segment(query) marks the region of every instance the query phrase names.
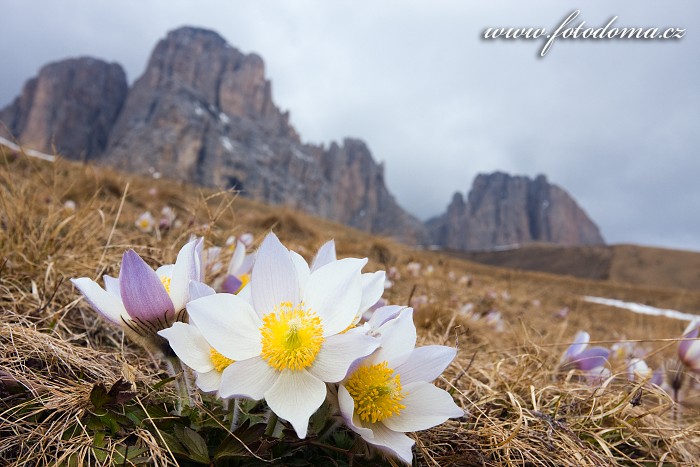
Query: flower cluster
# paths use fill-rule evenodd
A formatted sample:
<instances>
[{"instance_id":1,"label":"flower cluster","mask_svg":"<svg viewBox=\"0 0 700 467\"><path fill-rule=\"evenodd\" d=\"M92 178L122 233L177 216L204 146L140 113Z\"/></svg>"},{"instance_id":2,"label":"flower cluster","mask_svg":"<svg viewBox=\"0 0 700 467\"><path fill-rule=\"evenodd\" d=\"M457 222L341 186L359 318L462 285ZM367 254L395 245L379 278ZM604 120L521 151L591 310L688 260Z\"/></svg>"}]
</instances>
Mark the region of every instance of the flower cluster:
<instances>
[{"instance_id":1,"label":"flower cluster","mask_svg":"<svg viewBox=\"0 0 700 467\"><path fill-rule=\"evenodd\" d=\"M273 414L290 423L299 438L306 438L311 417L327 400L347 426L369 443L411 464L413 440L404 433L426 429L463 414L449 393L431 384L456 356L456 349L442 346L417 347L412 307L378 306L387 280L385 272L361 273L368 260L352 258L336 259L334 242L325 243L309 266L303 257L283 246L272 232L265 237L255 256L247 254L244 242L238 240L224 281L214 289L203 282L202 239L195 239L183 247L175 265L161 267L155 272L132 250L125 252L119 279L104 276L106 291L86 277L72 281L100 314L138 336L155 335L166 340L177 357L196 374L198 388L224 399L241 398L264 400Z\"/></svg>"}]
</instances>

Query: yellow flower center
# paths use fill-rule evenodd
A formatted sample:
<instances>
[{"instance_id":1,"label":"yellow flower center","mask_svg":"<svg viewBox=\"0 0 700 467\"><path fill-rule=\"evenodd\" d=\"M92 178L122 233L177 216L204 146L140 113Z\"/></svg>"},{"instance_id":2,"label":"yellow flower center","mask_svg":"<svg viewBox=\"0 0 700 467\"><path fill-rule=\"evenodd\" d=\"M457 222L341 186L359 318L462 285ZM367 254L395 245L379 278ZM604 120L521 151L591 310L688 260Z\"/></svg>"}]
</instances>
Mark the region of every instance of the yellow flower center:
<instances>
[{"instance_id":1,"label":"yellow flower center","mask_svg":"<svg viewBox=\"0 0 700 467\"><path fill-rule=\"evenodd\" d=\"M139 226L142 230L146 230L150 228L151 226L151 222L147 219L142 219L140 220L139 221Z\"/></svg>"},{"instance_id":2,"label":"yellow flower center","mask_svg":"<svg viewBox=\"0 0 700 467\"><path fill-rule=\"evenodd\" d=\"M160 279L167 293L170 294L171 278L167 276L161 276Z\"/></svg>"},{"instance_id":3,"label":"yellow flower center","mask_svg":"<svg viewBox=\"0 0 700 467\"><path fill-rule=\"evenodd\" d=\"M263 318L263 325L260 329L261 333L262 347L261 355L271 367L277 370L301 370L311 365L319 351L323 342L323 330L320 318L313 312L304 308L303 302L295 307L290 303L286 302L281 304Z\"/></svg>"},{"instance_id":4,"label":"yellow flower center","mask_svg":"<svg viewBox=\"0 0 700 467\"><path fill-rule=\"evenodd\" d=\"M223 355L213 348L210 348L210 357L216 371L220 373L226 368L234 362L234 360L228 358Z\"/></svg>"},{"instance_id":5,"label":"yellow flower center","mask_svg":"<svg viewBox=\"0 0 700 467\"><path fill-rule=\"evenodd\" d=\"M400 383L400 375L394 375L393 369L389 368L387 361L382 363L358 368L349 378L345 386L354 401L355 411L362 421L374 423L398 414L406 407L399 402L405 398L405 394Z\"/></svg>"}]
</instances>

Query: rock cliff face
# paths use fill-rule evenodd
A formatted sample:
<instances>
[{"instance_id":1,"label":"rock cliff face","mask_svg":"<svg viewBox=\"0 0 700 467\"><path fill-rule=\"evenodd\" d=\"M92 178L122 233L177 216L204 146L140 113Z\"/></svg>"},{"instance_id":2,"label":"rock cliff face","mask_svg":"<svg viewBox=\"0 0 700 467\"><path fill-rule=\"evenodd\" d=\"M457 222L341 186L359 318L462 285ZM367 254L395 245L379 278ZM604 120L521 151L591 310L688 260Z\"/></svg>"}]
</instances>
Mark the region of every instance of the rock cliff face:
<instances>
[{"instance_id":1,"label":"rock cliff face","mask_svg":"<svg viewBox=\"0 0 700 467\"><path fill-rule=\"evenodd\" d=\"M37 78L28 82L21 96L10 106L0 112L0 118L15 138L28 147L51 152L52 143L65 157L95 159L102 163L138 173L159 173L163 176L212 187L238 189L244 196L294 207L370 232L393 236L411 243L423 243L428 239L425 226L402 209L388 191L384 182L383 168L376 163L365 144L358 140L346 139L342 145L334 143L328 148L304 144L289 122L289 115L274 105L270 82L266 79L263 60L255 54L245 54L230 46L214 31L185 27L171 32L155 47L145 71L128 92L123 71L118 66L87 59L69 60L45 66Z\"/></svg>"},{"instance_id":2,"label":"rock cliff face","mask_svg":"<svg viewBox=\"0 0 700 467\"><path fill-rule=\"evenodd\" d=\"M125 100L128 88L125 73L120 65L91 58L83 57L49 64L41 68L38 76L28 81L25 85L22 93L11 105L0 111L0 135L9 138L15 138L25 146L44 152L56 152L68 158L79 159L93 157L103 152L107 146L108 136Z\"/></svg>"},{"instance_id":3,"label":"rock cliff face","mask_svg":"<svg viewBox=\"0 0 700 467\"><path fill-rule=\"evenodd\" d=\"M487 175L477 175L466 202L460 193L455 194L446 213L427 222L433 243L446 248L466 251L487 250L537 242L544 242L565 245L584 245L605 244L597 227L586 214L564 190L548 182L542 174L533 180L523 176L513 176L500 172Z\"/></svg>"}]
</instances>

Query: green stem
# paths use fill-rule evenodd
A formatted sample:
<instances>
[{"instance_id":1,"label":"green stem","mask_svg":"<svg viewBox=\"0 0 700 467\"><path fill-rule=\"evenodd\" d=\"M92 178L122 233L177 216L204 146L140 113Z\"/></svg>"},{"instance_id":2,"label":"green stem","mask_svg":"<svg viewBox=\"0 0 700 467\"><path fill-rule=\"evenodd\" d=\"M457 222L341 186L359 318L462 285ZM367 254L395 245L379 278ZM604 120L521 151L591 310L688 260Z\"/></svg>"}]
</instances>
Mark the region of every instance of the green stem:
<instances>
[{"instance_id":1,"label":"green stem","mask_svg":"<svg viewBox=\"0 0 700 467\"><path fill-rule=\"evenodd\" d=\"M190 393L188 387L188 382L184 370L180 361L176 356L172 358L165 358L168 366L168 372L172 378L173 377L178 396L176 407L176 413L179 417L182 413L183 407L192 406L192 402L190 398ZM184 381L180 381L179 375L181 374Z\"/></svg>"},{"instance_id":2,"label":"green stem","mask_svg":"<svg viewBox=\"0 0 700 467\"><path fill-rule=\"evenodd\" d=\"M331 434L333 434L336 430L343 422L340 417L333 417L332 423L327 424L324 430L319 434L318 439L319 442L325 442Z\"/></svg>"}]
</instances>

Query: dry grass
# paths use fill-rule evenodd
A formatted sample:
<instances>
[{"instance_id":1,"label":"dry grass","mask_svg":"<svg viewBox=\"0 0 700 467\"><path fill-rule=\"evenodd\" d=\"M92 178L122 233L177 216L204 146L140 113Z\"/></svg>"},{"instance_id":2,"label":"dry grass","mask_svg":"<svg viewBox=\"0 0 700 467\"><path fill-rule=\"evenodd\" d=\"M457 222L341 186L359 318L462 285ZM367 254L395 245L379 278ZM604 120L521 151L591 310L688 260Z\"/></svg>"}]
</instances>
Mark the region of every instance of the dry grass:
<instances>
[{"instance_id":1,"label":"dry grass","mask_svg":"<svg viewBox=\"0 0 700 467\"><path fill-rule=\"evenodd\" d=\"M368 270L396 268L402 276L384 296L391 304L419 300L415 314L421 344L457 345L458 357L436 384L450 391L465 412L464 417L415 435L418 465L696 465L700 450L696 393L689 376L683 389L684 403L680 405L658 388L626 380L622 363L613 360L613 378L590 385L573 374L558 374L558 359L578 329L585 329L603 346L622 340L637 341L647 349L647 362L655 368L672 359L684 322L639 315L581 301L581 295L599 295L690 312L700 310L700 293L688 290L653 288L493 268L434 252L421 251L281 207L274 207L165 180L152 180L62 161L52 164L7 154L0 159L0 455L7 465L175 465L177 456L162 443L174 397L170 384L160 385L166 367L123 338L121 332L107 325L80 299L68 278L117 273L123 249L134 248L151 264L171 262L190 234L205 235L207 245L222 245L228 235L251 231L259 240L272 227L286 244L308 258L328 238L335 238L340 256L369 256ZM96 386L108 388L125 378L134 394L127 403L108 408L112 417L142 415L147 422L135 427L125 422L112 432L90 426L102 416L92 400ZM157 234L143 234L133 226L135 218L147 208L156 215L165 204L175 208L183 225ZM501 332L482 318L491 310L499 311L504 322ZM207 427L216 418L201 399L194 401ZM374 464L356 444L347 462ZM411 260L423 264L423 272L415 278L406 267ZM76 211L63 208L66 200L76 201ZM570 311L565 318L555 317L564 306Z\"/></svg>"}]
</instances>

